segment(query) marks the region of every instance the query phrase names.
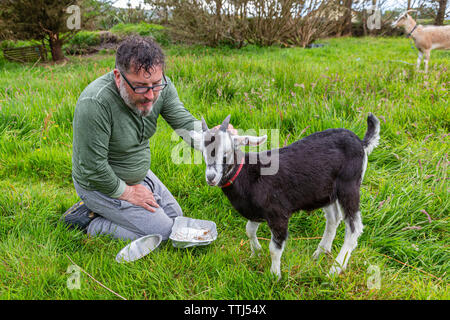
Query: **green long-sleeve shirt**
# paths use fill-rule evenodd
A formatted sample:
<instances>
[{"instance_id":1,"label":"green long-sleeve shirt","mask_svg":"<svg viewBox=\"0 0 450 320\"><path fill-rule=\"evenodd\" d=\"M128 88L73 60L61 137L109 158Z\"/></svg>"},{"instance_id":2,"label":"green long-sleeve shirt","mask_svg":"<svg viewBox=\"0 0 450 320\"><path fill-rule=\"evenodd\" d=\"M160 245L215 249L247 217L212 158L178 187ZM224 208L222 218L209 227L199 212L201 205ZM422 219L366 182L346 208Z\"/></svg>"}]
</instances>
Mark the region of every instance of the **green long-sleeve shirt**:
<instances>
[{"instance_id":1,"label":"green long-sleeve shirt","mask_svg":"<svg viewBox=\"0 0 450 320\"><path fill-rule=\"evenodd\" d=\"M85 189L99 191L113 198L117 198L124 192L126 184L133 185L142 181L150 167L151 157L148 139L155 133L157 125L157 119L160 113L173 129L194 130L194 122L197 121L183 105L172 82L167 77L168 85L165 89L161 91L158 99L154 104L150 113L147 117L141 117L131 111L120 96L114 80L114 73L110 72L97 79L87 86L78 99L74 113L73 126L73 141L72 176L79 185Z\"/></svg>"}]
</instances>

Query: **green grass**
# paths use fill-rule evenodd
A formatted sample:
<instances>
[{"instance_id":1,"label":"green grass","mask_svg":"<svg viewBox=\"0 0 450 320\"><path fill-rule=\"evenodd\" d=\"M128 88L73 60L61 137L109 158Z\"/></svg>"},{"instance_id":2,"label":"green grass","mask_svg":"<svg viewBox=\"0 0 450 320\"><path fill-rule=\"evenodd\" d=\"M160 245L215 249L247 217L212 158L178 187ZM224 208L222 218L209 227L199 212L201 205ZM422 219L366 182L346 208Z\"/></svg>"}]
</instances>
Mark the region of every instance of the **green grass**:
<instances>
[{"instance_id":1,"label":"green grass","mask_svg":"<svg viewBox=\"0 0 450 320\"><path fill-rule=\"evenodd\" d=\"M361 194L361 209L365 228L346 272L337 278L329 279L326 274L333 261L332 257L325 257L316 263L311 257L315 249L323 232L325 221L320 210L311 213L301 212L294 215L289 224L290 237L282 258L282 279L278 282L269 274L270 258L267 240L260 240L264 250L259 258L252 257L245 232L245 221L231 206L219 189L208 187L204 182L204 165L174 164L171 160L172 149L181 141L172 138L172 131L162 118L159 122L158 131L150 141L152 152L152 169L173 193L187 216L216 221L219 237L210 246L176 250L168 241L147 257L130 264L116 264L114 257L126 243L105 237L92 238L58 224L58 219L78 198L71 182L72 118L78 96L90 82L114 67L114 56L105 55L82 59L74 57L65 65L22 65L0 61L0 210L0 299L119 299L81 272L80 290L67 288L69 257L93 277L117 293L129 299L449 299L449 187L447 174L449 147L449 51L433 51L429 75L415 72L413 66L399 62L415 63L416 53L405 38L348 38L323 40L328 46L316 49L247 47L240 50L196 47L167 47L167 75L172 78L186 107L199 119L203 114L209 125L218 124L230 113L233 126L242 129L280 129L280 143L290 143L316 131L344 126L362 137L366 129L366 114L371 111L381 119L381 142L370 156ZM369 266L379 267L381 277L380 289L371 289L366 285L373 275ZM337 255L343 241L344 226L340 226L333 247L333 258ZM262 225L258 234L261 238L271 238L267 225Z\"/></svg>"}]
</instances>

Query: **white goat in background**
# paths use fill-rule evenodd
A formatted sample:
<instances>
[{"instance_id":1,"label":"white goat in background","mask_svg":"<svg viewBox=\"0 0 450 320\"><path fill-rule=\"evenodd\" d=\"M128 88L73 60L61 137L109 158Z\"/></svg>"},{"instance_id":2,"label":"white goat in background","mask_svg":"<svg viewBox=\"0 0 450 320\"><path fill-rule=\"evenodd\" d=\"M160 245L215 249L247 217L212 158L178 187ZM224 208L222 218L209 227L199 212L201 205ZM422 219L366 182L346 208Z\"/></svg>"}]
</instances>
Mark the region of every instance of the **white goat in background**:
<instances>
[{"instance_id":1,"label":"white goat in background","mask_svg":"<svg viewBox=\"0 0 450 320\"><path fill-rule=\"evenodd\" d=\"M425 66L425 73L428 73L428 67L431 49L450 49L450 25L446 26L424 26L417 24L414 20L408 13L416 10L408 10L400 15L396 21L392 23L392 27L403 27L407 33L407 36L413 39L416 47L419 51L417 62L417 70L419 70L423 56L425 56L424 62Z\"/></svg>"}]
</instances>

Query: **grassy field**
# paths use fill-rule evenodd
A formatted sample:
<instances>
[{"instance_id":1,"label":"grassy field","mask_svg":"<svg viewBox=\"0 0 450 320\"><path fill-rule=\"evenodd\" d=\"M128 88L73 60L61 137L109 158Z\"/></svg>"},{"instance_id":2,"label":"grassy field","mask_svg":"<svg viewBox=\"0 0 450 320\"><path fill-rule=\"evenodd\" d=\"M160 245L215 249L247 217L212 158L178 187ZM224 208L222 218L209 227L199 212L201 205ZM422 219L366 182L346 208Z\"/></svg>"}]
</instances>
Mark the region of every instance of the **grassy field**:
<instances>
[{"instance_id":1,"label":"grassy field","mask_svg":"<svg viewBox=\"0 0 450 320\"><path fill-rule=\"evenodd\" d=\"M316 131L338 127L349 128L362 138L366 129L367 112L373 112L381 120L381 142L370 156L361 194L361 210L365 228L346 272L331 280L326 275L343 242L344 226L340 226L333 247L333 256L314 261L312 256L326 225L321 210L310 213L299 212L291 219L289 227L290 236L282 258L282 279L278 282L270 275L270 257L268 249L269 228L262 224L259 234L263 248L261 256L250 258L250 248L245 232L245 221L231 206L219 189L207 186L204 180L204 165L174 164L171 160L172 149L180 143L164 120L159 119L157 132L150 141L152 152L152 169L175 195L186 216L216 221L219 234L217 240L209 246L177 250L167 241L151 254L135 263L117 264L113 258L126 243L105 237L92 238L58 224L58 219L78 198L71 182L72 118L78 96L90 82L114 67L114 56L101 55L84 58L73 57L66 65L21 65L0 61L0 299L120 299L81 272L79 289L68 289L70 259L102 284L127 299L449 299L449 186L448 182L450 51L432 51L429 75L413 71L417 53L405 38L346 38L323 40L327 45L317 49L282 48L207 49L200 47L167 47L167 75L172 78L185 105L198 118L204 116L210 126L218 124L230 113L233 126L242 129L280 129L280 144L290 143ZM379 287L371 285L378 275Z\"/></svg>"}]
</instances>

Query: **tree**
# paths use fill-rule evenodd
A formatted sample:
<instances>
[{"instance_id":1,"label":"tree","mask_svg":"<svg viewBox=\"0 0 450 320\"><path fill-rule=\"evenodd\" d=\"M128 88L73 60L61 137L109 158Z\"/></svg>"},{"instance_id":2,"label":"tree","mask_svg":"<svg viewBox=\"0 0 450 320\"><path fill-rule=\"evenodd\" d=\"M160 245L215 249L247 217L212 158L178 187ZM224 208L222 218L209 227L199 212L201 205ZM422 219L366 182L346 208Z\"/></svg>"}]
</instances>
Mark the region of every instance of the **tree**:
<instances>
[{"instance_id":1,"label":"tree","mask_svg":"<svg viewBox=\"0 0 450 320\"><path fill-rule=\"evenodd\" d=\"M439 5L437 13L434 24L437 25L443 25L446 14L446 12L448 0L439 0Z\"/></svg>"},{"instance_id":2,"label":"tree","mask_svg":"<svg viewBox=\"0 0 450 320\"><path fill-rule=\"evenodd\" d=\"M3 26L15 39L22 40L28 40L47 41L49 45L53 61L59 61L65 58L63 53L62 44L80 30L80 26L73 26L69 24L73 14L81 14L81 8L85 8L86 13L99 1L93 0L0 0L0 20L3 24ZM72 5L78 5L78 11L74 11L69 14L66 10ZM83 19L85 23L89 19Z\"/></svg>"},{"instance_id":3,"label":"tree","mask_svg":"<svg viewBox=\"0 0 450 320\"><path fill-rule=\"evenodd\" d=\"M353 1L351 0L345 0L344 3L345 10L344 15L344 35L352 36L352 9Z\"/></svg>"}]
</instances>

